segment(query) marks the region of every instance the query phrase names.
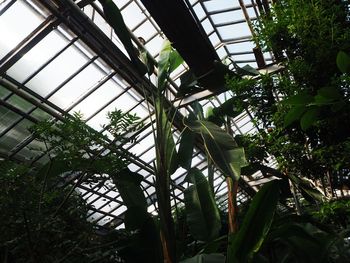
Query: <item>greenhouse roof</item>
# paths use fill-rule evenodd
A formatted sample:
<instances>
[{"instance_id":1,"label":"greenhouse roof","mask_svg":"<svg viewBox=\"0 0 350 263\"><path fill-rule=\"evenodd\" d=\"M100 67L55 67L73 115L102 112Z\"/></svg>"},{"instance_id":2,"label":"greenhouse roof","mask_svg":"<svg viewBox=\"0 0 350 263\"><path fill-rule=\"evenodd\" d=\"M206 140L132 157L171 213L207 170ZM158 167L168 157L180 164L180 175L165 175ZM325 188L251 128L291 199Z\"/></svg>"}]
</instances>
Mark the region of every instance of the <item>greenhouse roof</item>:
<instances>
[{"instance_id":1,"label":"greenhouse roof","mask_svg":"<svg viewBox=\"0 0 350 263\"><path fill-rule=\"evenodd\" d=\"M144 175L143 187L149 200L149 212L156 212L153 167L155 157L154 141L150 124L148 105L141 88L146 86L149 92L153 91L156 76L154 73L149 80L141 77L132 66L125 49L103 16L102 8L98 2L86 0L77 1L65 0L0 0L0 112L0 157L29 162L33 164L42 164L48 161L48 156L34 149L42 147L41 143L35 140L28 128L39 121L50 119L54 122L63 120L65 115L79 112L83 114L86 124L108 136L113 142L113 136L102 127L107 121L106 114L116 108L128 112L133 113L145 120L145 126L137 133L129 136L137 136L133 143L117 145L134 154L130 165L130 169ZM154 14L171 2L177 2L186 7L188 19L192 19L198 35L205 40L204 44L195 44L202 39L186 39L178 39L174 44L175 48L186 47L186 43L193 47L200 45L215 59L225 61L233 68L232 60L240 67L248 64L254 68L258 66L253 50L255 46L253 39L251 28L257 16L267 8L267 1L239 0L206 0L162 1L163 5L154 6L158 1L124 0L114 1L121 11L126 24L132 33L135 46L143 45L157 61L158 53L166 36L162 31L167 31L174 39L185 28L177 28L176 20L165 30L158 25L166 26L166 15L154 18ZM122 214L126 209L114 185L80 184L79 190L90 205L89 219L100 225L112 224L118 227L122 222ZM180 103L176 100L175 95L180 81L179 77L192 65L196 64L196 55L185 50L183 55L186 62L171 74L172 81L167 90L167 99L180 106L179 114L185 115L191 110L189 102L198 99L205 110L209 107L218 106L233 95L228 91L219 93L206 90L202 93L192 94ZM254 193L258 186L268 180L259 174L243 176L237 202L244 202ZM252 113L247 111L232 119L232 130L234 134L254 133L258 127L251 121ZM182 201L185 173L185 169L179 169L172 175L173 203ZM225 208L227 189L225 179L217 169L215 173L214 186L221 206ZM202 149L199 144L194 153L192 164L206 173L207 163ZM267 65L273 62L272 55L267 52L264 56ZM174 127L175 137L179 137L178 127ZM274 159L270 158L269 165L275 165ZM203 57L200 65L206 62ZM258 69L267 69L260 65ZM145 43L139 42L141 37Z\"/></svg>"}]
</instances>

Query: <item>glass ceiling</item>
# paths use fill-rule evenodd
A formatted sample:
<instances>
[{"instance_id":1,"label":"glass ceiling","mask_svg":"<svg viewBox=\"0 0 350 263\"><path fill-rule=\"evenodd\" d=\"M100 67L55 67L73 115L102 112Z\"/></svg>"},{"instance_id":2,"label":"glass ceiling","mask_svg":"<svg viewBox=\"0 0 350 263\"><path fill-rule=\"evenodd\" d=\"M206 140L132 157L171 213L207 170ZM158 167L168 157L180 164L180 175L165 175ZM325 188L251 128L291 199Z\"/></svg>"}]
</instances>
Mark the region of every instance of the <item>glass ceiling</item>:
<instances>
[{"instance_id":1,"label":"glass ceiling","mask_svg":"<svg viewBox=\"0 0 350 263\"><path fill-rule=\"evenodd\" d=\"M131 144L122 144L117 146L133 153L135 157L131 160L130 169L144 175L142 186L147 193L149 204L149 212L156 213L155 189L153 183L152 167L155 157L154 143L147 104L139 88L139 80L134 76L135 72L124 63L122 58L112 52L122 52L127 58L127 54L121 43L103 17L99 3L92 1L77 1L77 6L73 1L17 0L0 0L0 158L10 158L35 164L42 164L48 161L48 157L35 150L44 145L34 139L28 130L33 124L50 118L53 122L62 121L64 114L78 112L82 113L87 124L96 130L106 134L112 142L113 136L101 127L107 122L106 114L116 108L127 112L134 113L145 121L144 128L138 132L136 141ZM253 50L252 34L249 26L260 13L254 0L218 0L206 1L190 0L186 2L190 10L196 16L220 58L224 61L230 56L240 67L247 64L257 67ZM125 207L117 191L111 182L103 186L96 184L81 184L78 189L91 207L88 215L88 219L100 225L122 226ZM145 40L145 47L156 59L165 36L139 0L119 0L115 2L121 10L127 26L134 35L135 45L140 45L136 38L141 37ZM267 180L258 173L248 177L244 175L238 197L238 203L246 202L253 190ZM251 113L245 112L231 121L234 134L254 133L258 130L251 120ZM172 177L173 197L173 204L182 202L183 196L185 170L179 168ZM215 183L219 206L225 208L227 188L225 181L219 171L215 171ZM171 102L175 99L175 95L180 75L189 68L183 63L172 75L173 84L169 86L167 96ZM229 91L200 102L205 109L219 105L232 96ZM207 174L207 164L202 151L198 147L194 152L194 158L192 164ZM187 106L182 106L180 113L186 115L191 109ZM270 54L263 54L267 63L273 62ZM277 165L271 157L268 165ZM175 137L179 137L179 132L174 128ZM154 74L150 81L156 80ZM65 12L59 12L63 6Z\"/></svg>"}]
</instances>

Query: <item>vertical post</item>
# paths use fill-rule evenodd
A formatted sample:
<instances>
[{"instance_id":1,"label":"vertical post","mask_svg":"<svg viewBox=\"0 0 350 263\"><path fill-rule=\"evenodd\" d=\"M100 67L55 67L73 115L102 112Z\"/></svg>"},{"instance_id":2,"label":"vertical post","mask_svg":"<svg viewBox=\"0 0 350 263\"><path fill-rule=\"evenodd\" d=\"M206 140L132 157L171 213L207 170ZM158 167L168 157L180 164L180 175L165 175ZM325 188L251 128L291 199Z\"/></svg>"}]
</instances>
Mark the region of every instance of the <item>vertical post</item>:
<instances>
[{"instance_id":1,"label":"vertical post","mask_svg":"<svg viewBox=\"0 0 350 263\"><path fill-rule=\"evenodd\" d=\"M263 54L259 45L255 39L255 44L257 45L253 48L253 52L257 63L258 67L261 68L265 67L266 65L263 55ZM244 15L245 19L253 37L254 40L255 38L255 32L252 25L250 17L248 13L245 5L243 1L244 0L239 0L239 3Z\"/></svg>"},{"instance_id":2,"label":"vertical post","mask_svg":"<svg viewBox=\"0 0 350 263\"><path fill-rule=\"evenodd\" d=\"M297 196L296 190L294 184L288 179L290 186L293 197L295 203L296 209L297 214L300 215L301 215L301 208L299 200Z\"/></svg>"},{"instance_id":3,"label":"vertical post","mask_svg":"<svg viewBox=\"0 0 350 263\"><path fill-rule=\"evenodd\" d=\"M227 177L226 179L228 190L228 217L229 229L229 233L233 233L237 232L238 228L237 223L237 214L238 210L237 203L237 199L236 199L238 188L238 181L233 181L232 177Z\"/></svg>"}]
</instances>

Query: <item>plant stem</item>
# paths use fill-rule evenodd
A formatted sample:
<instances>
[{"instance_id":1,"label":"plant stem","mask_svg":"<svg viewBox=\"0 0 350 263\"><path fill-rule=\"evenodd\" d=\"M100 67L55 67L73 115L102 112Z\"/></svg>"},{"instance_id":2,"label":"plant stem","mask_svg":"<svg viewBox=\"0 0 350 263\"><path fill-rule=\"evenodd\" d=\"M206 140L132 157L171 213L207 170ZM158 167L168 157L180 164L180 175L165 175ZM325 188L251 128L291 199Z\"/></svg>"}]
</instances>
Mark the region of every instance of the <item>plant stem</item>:
<instances>
[{"instance_id":1,"label":"plant stem","mask_svg":"<svg viewBox=\"0 0 350 263\"><path fill-rule=\"evenodd\" d=\"M228 190L228 217L229 229L229 233L236 233L238 229L237 222L237 215L238 209L236 199L238 188L238 181L232 181L234 180L230 177L226 177L226 179Z\"/></svg>"}]
</instances>

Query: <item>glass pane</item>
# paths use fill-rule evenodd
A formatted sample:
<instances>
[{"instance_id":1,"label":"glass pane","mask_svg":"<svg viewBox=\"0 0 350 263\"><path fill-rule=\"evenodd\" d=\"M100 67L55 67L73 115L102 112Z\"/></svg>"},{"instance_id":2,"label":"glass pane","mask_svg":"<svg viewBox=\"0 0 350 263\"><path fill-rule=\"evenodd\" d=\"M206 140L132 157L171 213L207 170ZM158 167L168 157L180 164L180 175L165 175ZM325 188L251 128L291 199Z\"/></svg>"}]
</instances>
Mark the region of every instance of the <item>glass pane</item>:
<instances>
[{"instance_id":1,"label":"glass pane","mask_svg":"<svg viewBox=\"0 0 350 263\"><path fill-rule=\"evenodd\" d=\"M16 1L5 13L0 16L0 59L2 58L37 27L44 19L38 15L25 4L24 1Z\"/></svg>"},{"instance_id":2,"label":"glass pane","mask_svg":"<svg viewBox=\"0 0 350 263\"><path fill-rule=\"evenodd\" d=\"M74 112L81 112L84 116L86 118L93 114L108 102L123 91L124 90L117 85L116 85L113 80L108 80L104 85L100 87L95 91L91 94L79 104L70 111L71 113Z\"/></svg>"},{"instance_id":3,"label":"glass pane","mask_svg":"<svg viewBox=\"0 0 350 263\"><path fill-rule=\"evenodd\" d=\"M2 99L11 93L10 92L9 90L8 90L4 87L0 85L0 98Z\"/></svg>"},{"instance_id":4,"label":"glass pane","mask_svg":"<svg viewBox=\"0 0 350 263\"><path fill-rule=\"evenodd\" d=\"M9 151L13 149L16 145L22 141L27 137L31 134L30 133L27 129L33 125L33 123L25 119L18 124L3 136L0 139L0 148L4 151Z\"/></svg>"},{"instance_id":5,"label":"glass pane","mask_svg":"<svg viewBox=\"0 0 350 263\"><path fill-rule=\"evenodd\" d=\"M46 148L44 143L40 142L35 140L36 141L31 142L17 153L16 156L22 159L31 160L41 155Z\"/></svg>"},{"instance_id":6,"label":"glass pane","mask_svg":"<svg viewBox=\"0 0 350 263\"><path fill-rule=\"evenodd\" d=\"M18 120L21 116L14 112L2 106L0 106L0 133L2 133L5 129L13 124L17 120Z\"/></svg>"},{"instance_id":7,"label":"glass pane","mask_svg":"<svg viewBox=\"0 0 350 263\"><path fill-rule=\"evenodd\" d=\"M9 103L17 108L18 108L24 112L26 112L33 108L33 105L27 101L16 95L12 95L7 101Z\"/></svg>"},{"instance_id":8,"label":"glass pane","mask_svg":"<svg viewBox=\"0 0 350 263\"><path fill-rule=\"evenodd\" d=\"M28 82L27 86L40 95L44 97L46 96L69 77L76 71L84 64L89 60L73 45L66 50L58 57L46 67L37 75L30 81Z\"/></svg>"},{"instance_id":9,"label":"glass pane","mask_svg":"<svg viewBox=\"0 0 350 263\"><path fill-rule=\"evenodd\" d=\"M48 35L35 46L26 54L15 64L9 69L7 73L12 77L21 83L47 61L57 53L65 46L70 43L60 35L56 29Z\"/></svg>"},{"instance_id":10,"label":"glass pane","mask_svg":"<svg viewBox=\"0 0 350 263\"><path fill-rule=\"evenodd\" d=\"M79 96L80 97L90 89L96 85L104 76L104 74L96 65L92 64L87 67L52 96L49 100L57 105L62 108L66 108L78 100Z\"/></svg>"}]
</instances>

